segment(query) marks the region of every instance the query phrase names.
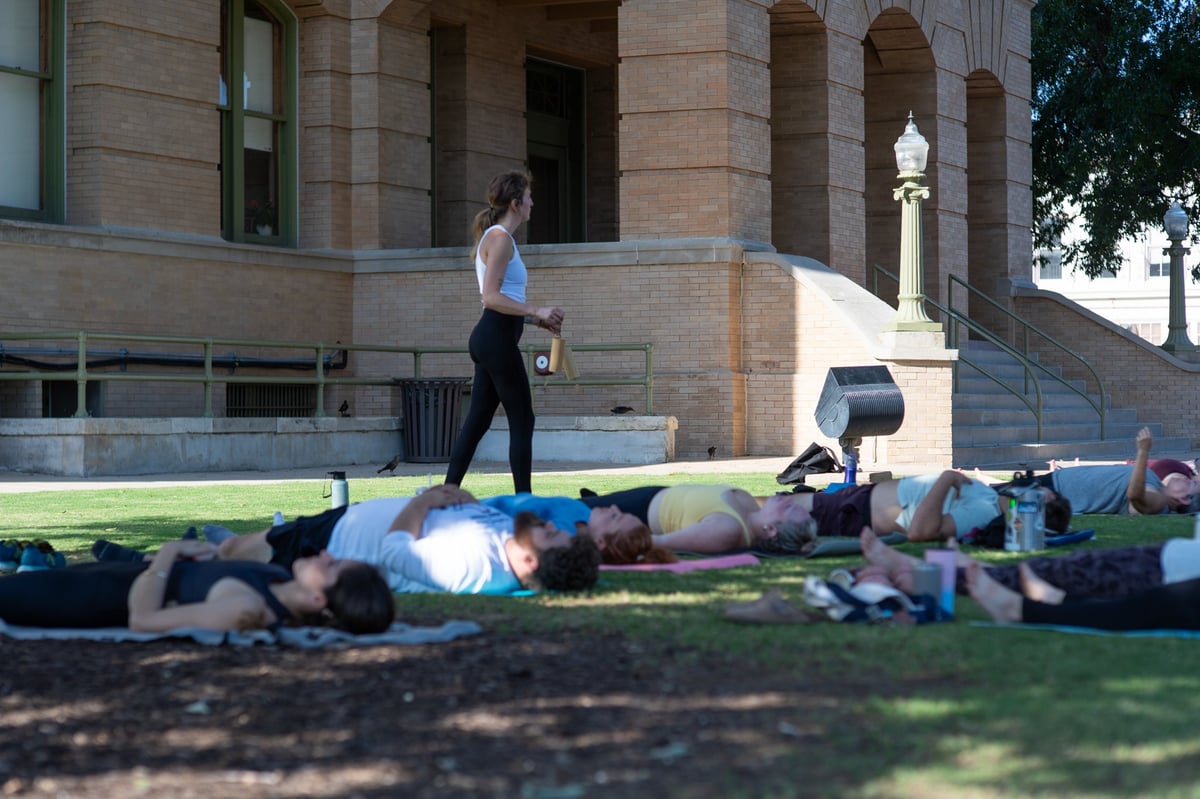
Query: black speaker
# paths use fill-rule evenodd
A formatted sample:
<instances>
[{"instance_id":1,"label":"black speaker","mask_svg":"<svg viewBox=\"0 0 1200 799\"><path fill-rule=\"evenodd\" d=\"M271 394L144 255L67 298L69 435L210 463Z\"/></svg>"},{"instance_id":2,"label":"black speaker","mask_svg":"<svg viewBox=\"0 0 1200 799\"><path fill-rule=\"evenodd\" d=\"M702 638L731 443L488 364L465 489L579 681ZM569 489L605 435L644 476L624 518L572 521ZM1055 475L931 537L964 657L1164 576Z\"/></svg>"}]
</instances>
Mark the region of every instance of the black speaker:
<instances>
[{"instance_id":1,"label":"black speaker","mask_svg":"<svg viewBox=\"0 0 1200 799\"><path fill-rule=\"evenodd\" d=\"M904 403L902 395L886 367L880 366L835 367L829 369L814 415L817 424L823 435L838 439L858 439L869 436L890 435L898 430L904 419Z\"/></svg>"}]
</instances>

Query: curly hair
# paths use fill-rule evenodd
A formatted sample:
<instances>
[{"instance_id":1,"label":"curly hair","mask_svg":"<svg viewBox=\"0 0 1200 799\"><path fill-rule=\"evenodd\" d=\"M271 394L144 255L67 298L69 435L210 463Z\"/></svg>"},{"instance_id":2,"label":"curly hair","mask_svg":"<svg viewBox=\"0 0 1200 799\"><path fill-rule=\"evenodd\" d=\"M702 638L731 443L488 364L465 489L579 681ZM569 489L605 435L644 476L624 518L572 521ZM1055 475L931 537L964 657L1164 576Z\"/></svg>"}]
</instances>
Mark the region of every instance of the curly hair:
<instances>
[{"instance_id":1,"label":"curly hair","mask_svg":"<svg viewBox=\"0 0 1200 799\"><path fill-rule=\"evenodd\" d=\"M670 563L678 561L678 556L668 548L657 545L648 526L643 523L629 532L610 537L602 554L604 564L623 565L637 563Z\"/></svg>"},{"instance_id":2,"label":"curly hair","mask_svg":"<svg viewBox=\"0 0 1200 799\"><path fill-rule=\"evenodd\" d=\"M326 605L338 627L354 634L376 633L389 629L395 617L395 597L389 585L377 568L364 563L345 566L341 571L335 584L326 591Z\"/></svg>"},{"instance_id":3,"label":"curly hair","mask_svg":"<svg viewBox=\"0 0 1200 799\"><path fill-rule=\"evenodd\" d=\"M752 549L769 554L807 554L815 547L818 537L818 527L816 519L810 518L803 521L782 521L775 523L776 535L770 538L758 539Z\"/></svg>"},{"instance_id":4,"label":"curly hair","mask_svg":"<svg viewBox=\"0 0 1200 799\"><path fill-rule=\"evenodd\" d=\"M574 537L569 546L551 548L539 552L538 564L534 572L534 578L543 589L558 591L580 591L589 589L596 583L598 576L598 568L601 561L600 552L595 543L590 537L582 534Z\"/></svg>"}]
</instances>

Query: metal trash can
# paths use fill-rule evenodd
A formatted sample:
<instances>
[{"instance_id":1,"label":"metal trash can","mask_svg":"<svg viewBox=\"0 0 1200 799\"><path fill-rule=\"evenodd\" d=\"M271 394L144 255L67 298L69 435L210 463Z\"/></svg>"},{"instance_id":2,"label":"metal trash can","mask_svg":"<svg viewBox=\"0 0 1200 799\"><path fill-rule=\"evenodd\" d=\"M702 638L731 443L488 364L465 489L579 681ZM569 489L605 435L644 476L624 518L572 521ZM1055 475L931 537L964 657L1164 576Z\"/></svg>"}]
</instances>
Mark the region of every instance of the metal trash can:
<instances>
[{"instance_id":1,"label":"metal trash can","mask_svg":"<svg viewBox=\"0 0 1200 799\"><path fill-rule=\"evenodd\" d=\"M903 422L905 408L902 394L885 366L862 366L858 367L830 367L814 415L819 428L824 435L841 440L894 434Z\"/></svg>"},{"instance_id":2,"label":"metal trash can","mask_svg":"<svg viewBox=\"0 0 1200 799\"><path fill-rule=\"evenodd\" d=\"M469 378L396 378L401 391L401 408L403 441L405 460L409 462L449 462L452 446L460 428L462 397Z\"/></svg>"}]
</instances>

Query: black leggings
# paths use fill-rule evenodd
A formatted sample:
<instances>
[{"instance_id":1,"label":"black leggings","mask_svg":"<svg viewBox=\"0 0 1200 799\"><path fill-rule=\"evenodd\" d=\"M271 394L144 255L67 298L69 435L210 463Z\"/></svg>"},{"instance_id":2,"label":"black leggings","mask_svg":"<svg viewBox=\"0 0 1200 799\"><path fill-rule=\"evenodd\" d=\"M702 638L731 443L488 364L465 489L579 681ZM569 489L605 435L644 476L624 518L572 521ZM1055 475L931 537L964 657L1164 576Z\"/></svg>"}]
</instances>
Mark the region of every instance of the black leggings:
<instances>
[{"instance_id":1,"label":"black leggings","mask_svg":"<svg viewBox=\"0 0 1200 799\"><path fill-rule=\"evenodd\" d=\"M498 407L503 405L509 428L509 462L516 493L531 492L532 446L535 419L528 376L519 345L523 329L523 318L485 309L469 339L469 351L475 366L470 403L466 418L453 446L445 482L457 485L461 484L481 439L490 427Z\"/></svg>"},{"instance_id":2,"label":"black leggings","mask_svg":"<svg viewBox=\"0 0 1200 799\"><path fill-rule=\"evenodd\" d=\"M1169 584L1118 599L1067 601L1060 605L1051 605L1024 599L1022 605L1022 620L1027 623L1057 624L1111 630L1165 629L1200 630L1200 578Z\"/></svg>"},{"instance_id":3,"label":"black leggings","mask_svg":"<svg viewBox=\"0 0 1200 799\"><path fill-rule=\"evenodd\" d=\"M1072 596L1094 599L1122 598L1163 584L1161 557L1163 544L1146 545L1113 549L1081 550L1055 557L1035 557L1025 561L1036 575ZM998 566L988 566L984 569L991 577L1012 590L1021 591L1018 564ZM960 580L964 575L960 569Z\"/></svg>"},{"instance_id":4,"label":"black leggings","mask_svg":"<svg viewBox=\"0 0 1200 799\"><path fill-rule=\"evenodd\" d=\"M123 627L128 626L128 598L134 579L149 567L149 562L89 562L68 567L18 573L0 577L0 618L11 624L22 626L72 628Z\"/></svg>"},{"instance_id":5,"label":"black leggings","mask_svg":"<svg viewBox=\"0 0 1200 799\"><path fill-rule=\"evenodd\" d=\"M590 508L616 506L623 512L631 514L637 517L644 523L649 524L649 507L653 499L658 493L666 488L665 486L645 486L602 495L582 497L581 501Z\"/></svg>"}]
</instances>

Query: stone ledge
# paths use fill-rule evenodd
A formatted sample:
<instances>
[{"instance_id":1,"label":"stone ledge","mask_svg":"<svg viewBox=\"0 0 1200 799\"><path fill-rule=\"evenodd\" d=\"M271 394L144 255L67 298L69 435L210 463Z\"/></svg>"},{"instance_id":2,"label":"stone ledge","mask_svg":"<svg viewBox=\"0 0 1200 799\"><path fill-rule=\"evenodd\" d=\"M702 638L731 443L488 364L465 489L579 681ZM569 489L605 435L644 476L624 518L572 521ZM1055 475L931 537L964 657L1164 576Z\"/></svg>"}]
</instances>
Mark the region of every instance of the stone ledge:
<instances>
[{"instance_id":1,"label":"stone ledge","mask_svg":"<svg viewBox=\"0 0 1200 799\"><path fill-rule=\"evenodd\" d=\"M20 472L79 477L229 471L256 471L384 463L403 450L400 417L310 418L188 418L0 419L0 468ZM676 417L618 416L538 417L534 444L535 462L611 463L621 465L663 463L674 460ZM507 462L507 421L499 416L477 450L477 461Z\"/></svg>"},{"instance_id":2,"label":"stone ledge","mask_svg":"<svg viewBox=\"0 0 1200 799\"><path fill-rule=\"evenodd\" d=\"M679 421L673 416L539 416L536 421L533 449L535 468L538 462L569 463L611 463L617 465L644 465L669 462L675 460L675 437ZM477 448L475 459L482 461L508 462L508 427L506 418L497 417Z\"/></svg>"}]
</instances>

